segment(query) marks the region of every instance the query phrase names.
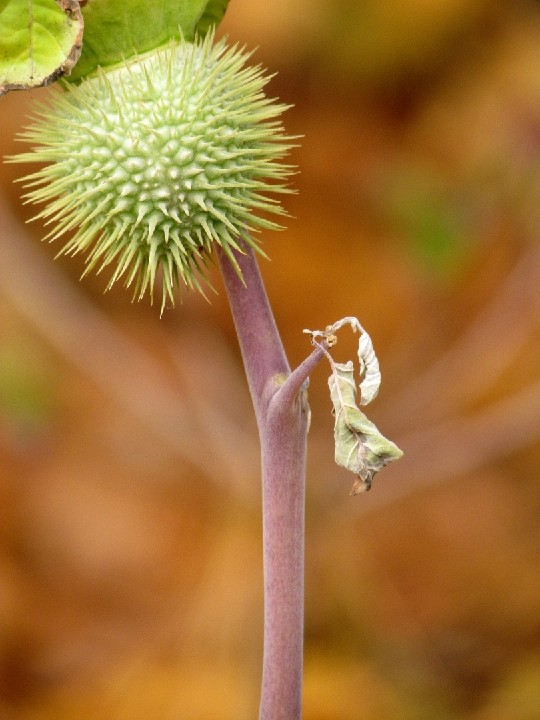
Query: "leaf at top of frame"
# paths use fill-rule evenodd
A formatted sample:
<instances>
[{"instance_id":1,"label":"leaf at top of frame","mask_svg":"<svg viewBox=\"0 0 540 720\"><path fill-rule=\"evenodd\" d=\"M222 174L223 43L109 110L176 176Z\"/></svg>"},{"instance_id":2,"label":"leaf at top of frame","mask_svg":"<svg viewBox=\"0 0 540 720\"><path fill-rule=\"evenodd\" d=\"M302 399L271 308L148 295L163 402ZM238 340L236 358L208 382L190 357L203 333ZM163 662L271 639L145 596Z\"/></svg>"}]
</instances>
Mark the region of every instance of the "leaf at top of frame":
<instances>
[{"instance_id":1,"label":"leaf at top of frame","mask_svg":"<svg viewBox=\"0 0 540 720\"><path fill-rule=\"evenodd\" d=\"M95 71L99 67L114 66L135 55L140 55L166 44L170 40L182 37L187 40L193 40L196 34L204 35L212 25L216 24L223 18L229 0L88 0L82 11L85 24L84 41L81 56L69 79L76 82Z\"/></svg>"},{"instance_id":2,"label":"leaf at top of frame","mask_svg":"<svg viewBox=\"0 0 540 720\"><path fill-rule=\"evenodd\" d=\"M25 89L47 85L64 75L68 74L78 59L81 49L83 22L79 5L75 0L0 0L0 96L10 90Z\"/></svg>"},{"instance_id":3,"label":"leaf at top of frame","mask_svg":"<svg viewBox=\"0 0 540 720\"><path fill-rule=\"evenodd\" d=\"M210 27L215 26L221 22L230 0L208 0L204 11L197 24L196 31L202 35L206 34L206 33Z\"/></svg>"}]
</instances>

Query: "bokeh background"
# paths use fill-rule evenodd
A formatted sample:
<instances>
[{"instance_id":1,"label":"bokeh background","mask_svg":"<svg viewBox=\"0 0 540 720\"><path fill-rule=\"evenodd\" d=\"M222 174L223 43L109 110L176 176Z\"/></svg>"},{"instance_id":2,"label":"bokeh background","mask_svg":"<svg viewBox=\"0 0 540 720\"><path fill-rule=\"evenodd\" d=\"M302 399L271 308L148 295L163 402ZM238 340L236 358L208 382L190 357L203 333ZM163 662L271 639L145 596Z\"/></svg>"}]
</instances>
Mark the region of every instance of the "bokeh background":
<instances>
[{"instance_id":1,"label":"bokeh background","mask_svg":"<svg viewBox=\"0 0 540 720\"><path fill-rule=\"evenodd\" d=\"M302 328L321 328L345 315L357 315L371 334L382 364L383 386L369 417L405 450L405 458L379 475L370 494L350 498L351 477L333 464L332 425L324 364L313 375L310 390L312 411L307 498L305 720L536 720L540 715L540 292L540 3L527 0L335 0L233 0L219 32L257 49L255 59L276 72L269 93L295 105L286 115L287 130L304 136L292 159L300 168L287 231L262 236L270 259L261 268L293 366L311 350ZM251 720L257 713L262 646L261 522L257 434L224 291L210 299L186 294L181 305L159 317L159 308L132 303L122 287L104 295L105 277L80 278L80 260L52 260L57 248L39 243L45 228L24 222L33 212L20 203L19 166L0 166L0 718L7 720ZM5 155L21 148L14 140L39 92L9 94L0 100L0 152ZM334 356L340 361L353 356L353 336L343 329Z\"/></svg>"}]
</instances>

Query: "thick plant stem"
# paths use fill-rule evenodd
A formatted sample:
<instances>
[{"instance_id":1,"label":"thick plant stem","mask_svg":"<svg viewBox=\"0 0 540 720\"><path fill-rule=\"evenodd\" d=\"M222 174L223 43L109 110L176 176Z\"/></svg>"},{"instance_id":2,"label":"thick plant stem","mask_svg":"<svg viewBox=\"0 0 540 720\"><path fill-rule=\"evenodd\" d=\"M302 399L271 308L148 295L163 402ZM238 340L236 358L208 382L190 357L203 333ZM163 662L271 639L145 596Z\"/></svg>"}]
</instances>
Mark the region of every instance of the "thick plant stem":
<instances>
[{"instance_id":1,"label":"thick plant stem","mask_svg":"<svg viewBox=\"0 0 540 720\"><path fill-rule=\"evenodd\" d=\"M268 300L253 250L246 248L246 254L236 253L235 257L242 273L242 280L223 251L218 251L218 258L228 297L242 354L247 378L259 428L264 424L270 399L278 387L275 380L279 376L289 376L290 369Z\"/></svg>"},{"instance_id":2,"label":"thick plant stem","mask_svg":"<svg viewBox=\"0 0 540 720\"><path fill-rule=\"evenodd\" d=\"M223 253L218 253L219 260L238 336L258 424L262 451L264 578L264 649L260 720L301 720L301 706L303 650L304 520L306 442L309 416L304 384L309 372L323 356L317 349L292 375L272 313L253 252L247 248L245 255L237 253L236 258L242 272L243 283Z\"/></svg>"},{"instance_id":3,"label":"thick plant stem","mask_svg":"<svg viewBox=\"0 0 540 720\"><path fill-rule=\"evenodd\" d=\"M307 408L303 399L298 399L293 405L271 412L262 435L264 572L265 607L263 676L260 715L260 720L277 720L300 719L303 651L304 537L305 464L307 427Z\"/></svg>"}]
</instances>

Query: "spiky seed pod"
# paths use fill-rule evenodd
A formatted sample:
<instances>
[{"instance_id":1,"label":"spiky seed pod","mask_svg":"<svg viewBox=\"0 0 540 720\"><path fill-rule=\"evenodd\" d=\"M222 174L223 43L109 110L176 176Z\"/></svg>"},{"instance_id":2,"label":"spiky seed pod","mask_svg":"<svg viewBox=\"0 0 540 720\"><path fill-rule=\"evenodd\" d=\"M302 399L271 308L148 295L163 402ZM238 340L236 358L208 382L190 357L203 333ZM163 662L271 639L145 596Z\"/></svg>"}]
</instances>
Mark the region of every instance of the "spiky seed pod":
<instances>
[{"instance_id":1,"label":"spiky seed pod","mask_svg":"<svg viewBox=\"0 0 540 720\"><path fill-rule=\"evenodd\" d=\"M268 100L262 91L268 80L260 67L245 66L250 54L236 47L227 48L223 41L214 44L211 34L196 43L177 42L109 71L100 73L63 93L57 94L48 106L39 106L34 123L19 137L36 145L32 151L9 158L14 162L46 162L44 167L24 178L27 202L47 203L37 216L53 227L46 237L53 241L66 233L71 234L60 253L86 253L87 272L94 267L99 271L114 262L114 269L108 288L121 278L134 287L134 298L153 292L158 270L162 277L162 309L181 284L201 289L200 281L213 246L219 244L238 270L232 251L245 244L258 248L250 233L260 228L281 228L257 212L286 215L277 200L265 194L290 192L285 182L293 168L281 161L291 147L291 138L285 135L278 117L287 106Z\"/></svg>"}]
</instances>

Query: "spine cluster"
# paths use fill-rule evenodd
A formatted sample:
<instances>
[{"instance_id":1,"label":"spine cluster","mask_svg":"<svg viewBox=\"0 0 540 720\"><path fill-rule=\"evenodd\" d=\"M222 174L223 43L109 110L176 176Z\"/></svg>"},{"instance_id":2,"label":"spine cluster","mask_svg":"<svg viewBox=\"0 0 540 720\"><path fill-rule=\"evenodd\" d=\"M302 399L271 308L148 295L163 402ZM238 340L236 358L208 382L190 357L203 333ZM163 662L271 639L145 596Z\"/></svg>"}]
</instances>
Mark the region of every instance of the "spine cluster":
<instances>
[{"instance_id":1,"label":"spine cluster","mask_svg":"<svg viewBox=\"0 0 540 720\"><path fill-rule=\"evenodd\" d=\"M36 216L51 226L47 239L66 238L61 252L70 254L85 253L87 271L113 268L107 288L122 278L140 300L148 291L153 298L155 282L161 276L163 308L182 284L202 290L201 282L213 245L218 244L237 268L233 253L244 245L259 248L251 233L261 228L281 228L268 215L286 215L277 199L267 195L290 192L287 182L293 168L281 161L290 151L292 139L284 133L279 117L286 107L267 98L263 90L268 80L260 68L245 65L250 54L235 47L227 48L223 41L214 44L212 34L197 43L177 42L114 69L96 75L54 97L51 103L38 109L35 121L20 137L34 145L32 150L10 159L15 162L40 162L46 165L24 178L27 202L46 204Z\"/></svg>"}]
</instances>

